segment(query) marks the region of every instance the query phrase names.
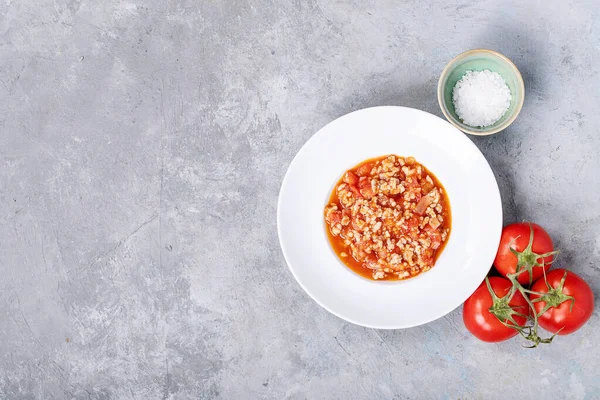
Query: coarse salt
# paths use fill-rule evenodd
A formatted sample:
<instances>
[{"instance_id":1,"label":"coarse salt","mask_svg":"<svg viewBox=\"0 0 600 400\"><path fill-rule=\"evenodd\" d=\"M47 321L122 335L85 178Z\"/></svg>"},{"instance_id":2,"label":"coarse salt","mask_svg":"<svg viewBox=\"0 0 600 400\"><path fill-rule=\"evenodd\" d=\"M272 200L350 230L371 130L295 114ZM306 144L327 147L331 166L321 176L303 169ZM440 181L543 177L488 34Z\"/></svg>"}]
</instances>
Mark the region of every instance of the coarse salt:
<instances>
[{"instance_id":1,"label":"coarse salt","mask_svg":"<svg viewBox=\"0 0 600 400\"><path fill-rule=\"evenodd\" d=\"M492 125L500 119L509 108L511 101L511 95L510 90L501 75L496 72L492 72L488 70L482 71L467 71L463 77L457 82L453 90L453 103L458 117L467 125L475 127L486 127Z\"/></svg>"}]
</instances>

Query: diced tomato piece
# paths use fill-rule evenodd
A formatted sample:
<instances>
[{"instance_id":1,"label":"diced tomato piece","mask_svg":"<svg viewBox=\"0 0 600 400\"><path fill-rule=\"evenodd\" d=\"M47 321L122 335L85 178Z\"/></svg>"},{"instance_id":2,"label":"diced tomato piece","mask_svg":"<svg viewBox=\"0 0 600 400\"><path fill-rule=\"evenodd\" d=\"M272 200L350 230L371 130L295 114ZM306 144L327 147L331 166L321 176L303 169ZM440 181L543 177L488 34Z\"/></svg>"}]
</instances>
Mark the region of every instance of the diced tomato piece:
<instances>
[{"instance_id":1,"label":"diced tomato piece","mask_svg":"<svg viewBox=\"0 0 600 400\"><path fill-rule=\"evenodd\" d=\"M425 192L426 194L430 192L434 189L434 185L429 182L425 180L422 180L421 183L421 188L424 194Z\"/></svg>"},{"instance_id":2,"label":"diced tomato piece","mask_svg":"<svg viewBox=\"0 0 600 400\"><path fill-rule=\"evenodd\" d=\"M420 184L417 178L413 176L413 177L410 178L410 183L407 178L405 185L409 188L419 188L420 190Z\"/></svg>"},{"instance_id":3,"label":"diced tomato piece","mask_svg":"<svg viewBox=\"0 0 600 400\"><path fill-rule=\"evenodd\" d=\"M436 216L435 218L431 218L429 221L429 224L434 230L438 228L441 224L439 220L438 220Z\"/></svg>"},{"instance_id":4,"label":"diced tomato piece","mask_svg":"<svg viewBox=\"0 0 600 400\"><path fill-rule=\"evenodd\" d=\"M424 214L426 210L429 206L431 204L432 200L430 196L425 196L421 198L416 207L415 210L416 213L422 215Z\"/></svg>"},{"instance_id":5,"label":"diced tomato piece","mask_svg":"<svg viewBox=\"0 0 600 400\"><path fill-rule=\"evenodd\" d=\"M371 187L367 187L363 189L361 189L361 193L364 198L369 199L373 197L374 195L374 194Z\"/></svg>"},{"instance_id":6,"label":"diced tomato piece","mask_svg":"<svg viewBox=\"0 0 600 400\"><path fill-rule=\"evenodd\" d=\"M433 231L428 231L428 235L431 241L431 246L434 250L435 249L439 248L442 242L441 233L436 230L431 230Z\"/></svg>"},{"instance_id":7,"label":"diced tomato piece","mask_svg":"<svg viewBox=\"0 0 600 400\"><path fill-rule=\"evenodd\" d=\"M434 263L434 257L433 250L431 249L426 249L421 255L422 262L428 265L433 265Z\"/></svg>"},{"instance_id":8,"label":"diced tomato piece","mask_svg":"<svg viewBox=\"0 0 600 400\"><path fill-rule=\"evenodd\" d=\"M356 175L360 177L362 177L370 175L371 171L374 167L375 166L375 162L372 162L361 165L356 171Z\"/></svg>"},{"instance_id":9,"label":"diced tomato piece","mask_svg":"<svg viewBox=\"0 0 600 400\"><path fill-rule=\"evenodd\" d=\"M356 198L363 198L363 196L360 191L356 186L350 186L350 189Z\"/></svg>"},{"instance_id":10,"label":"diced tomato piece","mask_svg":"<svg viewBox=\"0 0 600 400\"><path fill-rule=\"evenodd\" d=\"M351 171L347 171L345 175L344 176L343 181L347 183L352 186L356 185L358 182L358 178L356 174L355 174Z\"/></svg>"},{"instance_id":11,"label":"diced tomato piece","mask_svg":"<svg viewBox=\"0 0 600 400\"><path fill-rule=\"evenodd\" d=\"M372 189L370 179L369 179L365 177L360 177L358 185L360 192L364 198L369 199L373 197L374 193Z\"/></svg>"},{"instance_id":12,"label":"diced tomato piece","mask_svg":"<svg viewBox=\"0 0 600 400\"><path fill-rule=\"evenodd\" d=\"M402 227L402 232L412 239L416 241L419 237L419 230L420 218L416 216L413 216L413 217L405 221L404 225Z\"/></svg>"}]
</instances>

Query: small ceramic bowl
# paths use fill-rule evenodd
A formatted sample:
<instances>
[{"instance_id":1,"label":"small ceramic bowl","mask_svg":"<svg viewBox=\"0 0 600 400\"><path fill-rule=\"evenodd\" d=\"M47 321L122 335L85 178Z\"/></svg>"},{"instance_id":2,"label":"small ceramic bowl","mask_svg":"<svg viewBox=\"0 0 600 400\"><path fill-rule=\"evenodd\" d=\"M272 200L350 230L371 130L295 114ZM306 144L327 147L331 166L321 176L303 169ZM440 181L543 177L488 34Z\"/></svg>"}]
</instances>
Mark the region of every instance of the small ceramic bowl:
<instances>
[{"instance_id":1,"label":"small ceramic bowl","mask_svg":"<svg viewBox=\"0 0 600 400\"><path fill-rule=\"evenodd\" d=\"M476 49L462 53L449 62L442 72L438 84L438 99L441 109L448 121L465 133L482 136L496 133L506 128L516 119L522 108L524 100L525 91L523 79L518 69L512 61L505 56L495 51L486 49ZM457 115L452 101L453 89L456 84L468 70L477 71L489 70L501 75L510 89L512 98L510 106L504 115L493 125L485 127L474 127L464 124Z\"/></svg>"}]
</instances>

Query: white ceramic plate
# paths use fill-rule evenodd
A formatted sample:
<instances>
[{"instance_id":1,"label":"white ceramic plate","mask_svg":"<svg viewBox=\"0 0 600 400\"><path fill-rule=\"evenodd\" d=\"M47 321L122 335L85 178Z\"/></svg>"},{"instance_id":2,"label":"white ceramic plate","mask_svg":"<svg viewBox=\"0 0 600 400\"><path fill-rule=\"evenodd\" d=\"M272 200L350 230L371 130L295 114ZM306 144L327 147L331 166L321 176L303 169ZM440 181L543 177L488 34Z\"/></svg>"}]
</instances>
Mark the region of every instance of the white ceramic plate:
<instances>
[{"instance_id":1,"label":"white ceramic plate","mask_svg":"<svg viewBox=\"0 0 600 400\"><path fill-rule=\"evenodd\" d=\"M491 168L480 151L463 133L441 118L419 110L402 107L376 107L356 111L333 121L315 134L302 148L292 162L283 181L278 201L278 234L284 256L293 275L304 290L320 305L335 315L355 324L382 329L407 328L427 323L443 316L462 304L483 280L490 268L498 247L502 226L502 211L499 190ZM341 262L331 248L327 237L323 213L332 189L345 171L366 159L387 154L413 156L439 178L448 193L452 215L452 229L448 243L432 269L411 279L400 281L372 281L359 276Z\"/></svg>"}]
</instances>

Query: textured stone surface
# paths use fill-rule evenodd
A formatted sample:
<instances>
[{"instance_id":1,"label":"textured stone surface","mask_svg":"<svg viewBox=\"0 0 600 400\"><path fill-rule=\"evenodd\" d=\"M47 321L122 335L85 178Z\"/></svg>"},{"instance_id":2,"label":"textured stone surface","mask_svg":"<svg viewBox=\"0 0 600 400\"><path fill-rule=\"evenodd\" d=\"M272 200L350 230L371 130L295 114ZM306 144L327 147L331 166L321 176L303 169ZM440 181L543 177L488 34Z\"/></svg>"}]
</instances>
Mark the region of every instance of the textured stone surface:
<instances>
[{"instance_id":1,"label":"textured stone surface","mask_svg":"<svg viewBox=\"0 0 600 400\"><path fill-rule=\"evenodd\" d=\"M534 351L521 348L518 340L497 344L478 343L463 328L460 309L426 326L400 331L377 331L351 325L325 312L300 289L287 269L279 249L275 218L278 189L288 164L305 141L324 124L352 110L377 105L406 105L441 115L436 98L436 80L445 63L464 50L480 47L494 48L514 59L525 77L527 93L523 112L511 129L490 138L472 138L490 161L501 187L506 222L530 218L544 225L561 249L560 264L571 268L589 281L598 296L600 283L600 156L600 73L600 16L596 1L299 1L56 1L6 1L0 4L0 348L0 399L246 399L503 398L507 391L530 398L600 398L599 312L581 332Z\"/></svg>"}]
</instances>

